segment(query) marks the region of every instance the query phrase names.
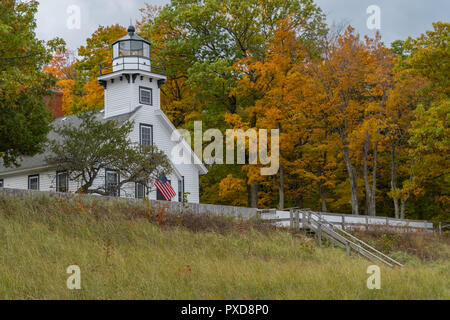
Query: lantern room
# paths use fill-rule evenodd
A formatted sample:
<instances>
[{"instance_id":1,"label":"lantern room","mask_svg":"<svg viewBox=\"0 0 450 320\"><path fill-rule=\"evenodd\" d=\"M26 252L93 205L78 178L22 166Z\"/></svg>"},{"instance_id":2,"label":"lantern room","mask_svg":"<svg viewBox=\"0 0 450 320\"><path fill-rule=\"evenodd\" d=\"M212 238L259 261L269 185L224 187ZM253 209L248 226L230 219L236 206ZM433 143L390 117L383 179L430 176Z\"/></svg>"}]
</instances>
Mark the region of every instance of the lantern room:
<instances>
[{"instance_id":1,"label":"lantern room","mask_svg":"<svg viewBox=\"0 0 450 320\"><path fill-rule=\"evenodd\" d=\"M134 70L151 71L150 56L150 43L144 39L135 34L135 28L131 25L128 29L128 34L122 38L113 43L113 57L112 66L113 72L124 70Z\"/></svg>"}]
</instances>

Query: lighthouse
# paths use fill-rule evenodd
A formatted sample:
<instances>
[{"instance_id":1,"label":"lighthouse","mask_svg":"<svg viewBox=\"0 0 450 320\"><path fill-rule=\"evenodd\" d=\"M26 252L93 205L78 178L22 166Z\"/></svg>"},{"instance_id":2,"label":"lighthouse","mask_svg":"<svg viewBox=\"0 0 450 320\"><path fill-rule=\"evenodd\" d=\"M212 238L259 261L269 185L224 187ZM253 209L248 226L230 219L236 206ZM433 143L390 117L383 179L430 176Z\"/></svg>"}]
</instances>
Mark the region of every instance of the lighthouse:
<instances>
[{"instance_id":1,"label":"lighthouse","mask_svg":"<svg viewBox=\"0 0 450 320\"><path fill-rule=\"evenodd\" d=\"M195 203L199 203L199 175L206 174L207 170L201 161L192 150L190 146L179 134L170 120L161 109L160 100L160 87L166 82L166 77L160 69L152 65L150 57L150 42L137 35L134 26L129 26L127 35L112 44L112 60L100 66L100 74L97 79L104 88L104 107L103 116L104 120L115 119L133 121L135 126L130 134L130 141L143 145L154 145L168 156L172 166L173 172L167 179L178 195L174 201L182 202L184 194L188 194L187 201ZM139 197L143 194L141 186L130 186L127 193ZM179 149L184 159L181 163L174 160L174 155L180 154L174 151ZM156 191L150 194L150 199L162 200L161 194Z\"/></svg>"},{"instance_id":2,"label":"lighthouse","mask_svg":"<svg viewBox=\"0 0 450 320\"><path fill-rule=\"evenodd\" d=\"M135 26L128 26L128 33L123 38L119 39L112 44L112 60L100 65L100 74L97 78L99 82L105 89L105 97L104 116L107 118L131 112L136 108L140 106L144 106L150 109L160 109L160 86L165 82L166 78L162 73L160 68L152 68L150 56L151 43L142 38L135 33Z\"/></svg>"}]
</instances>

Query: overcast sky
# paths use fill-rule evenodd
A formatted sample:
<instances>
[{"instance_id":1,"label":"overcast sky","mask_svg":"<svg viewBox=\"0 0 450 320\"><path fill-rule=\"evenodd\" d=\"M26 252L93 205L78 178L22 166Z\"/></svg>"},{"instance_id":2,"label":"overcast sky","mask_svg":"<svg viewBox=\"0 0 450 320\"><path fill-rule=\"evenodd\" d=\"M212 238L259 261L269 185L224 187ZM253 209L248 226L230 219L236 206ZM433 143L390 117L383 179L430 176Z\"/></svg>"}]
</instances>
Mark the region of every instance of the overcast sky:
<instances>
[{"instance_id":1,"label":"overcast sky","mask_svg":"<svg viewBox=\"0 0 450 320\"><path fill-rule=\"evenodd\" d=\"M421 33L432 28L432 22L439 21L449 21L450 5L450 0L315 0L327 16L327 21L330 25L334 22L340 23L344 21L354 26L359 33L373 35L375 30L369 30L366 22L369 16L366 11L370 5L377 5L380 9L380 31L384 42L389 45L393 41L397 39L405 39L409 36L417 36ZM99 25L109 25L117 23L125 26L129 26L130 18L134 20L139 19L140 15L139 9L144 7L144 3L156 5L164 5L170 0L40 0L40 4L37 19L38 26L37 35L40 39L48 40L58 36L66 40L70 49L76 49L81 45L85 44L85 39L91 35ZM77 13L69 10L73 6L77 6L80 11L80 23L79 30L71 17ZM71 24L71 29L68 25L68 19Z\"/></svg>"}]
</instances>

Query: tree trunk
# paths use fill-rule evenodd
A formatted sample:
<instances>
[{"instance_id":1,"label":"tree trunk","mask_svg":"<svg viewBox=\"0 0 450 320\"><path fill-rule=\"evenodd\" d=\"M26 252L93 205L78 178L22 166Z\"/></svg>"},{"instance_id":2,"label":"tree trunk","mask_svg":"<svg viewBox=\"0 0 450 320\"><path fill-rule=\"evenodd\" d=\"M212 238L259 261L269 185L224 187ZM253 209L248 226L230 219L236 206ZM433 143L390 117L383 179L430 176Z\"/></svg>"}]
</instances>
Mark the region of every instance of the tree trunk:
<instances>
[{"instance_id":1,"label":"tree trunk","mask_svg":"<svg viewBox=\"0 0 450 320\"><path fill-rule=\"evenodd\" d=\"M398 219L400 215L399 214L399 200L395 198L393 199L395 214L395 218Z\"/></svg>"},{"instance_id":2,"label":"tree trunk","mask_svg":"<svg viewBox=\"0 0 450 320\"><path fill-rule=\"evenodd\" d=\"M365 215L369 215L370 200L370 189L368 175L368 171L367 158L366 147L364 143L363 162L363 169L362 173L364 181L365 189L365 204L364 213Z\"/></svg>"},{"instance_id":3,"label":"tree trunk","mask_svg":"<svg viewBox=\"0 0 450 320\"><path fill-rule=\"evenodd\" d=\"M284 181L284 167L281 163L279 170L280 175L279 182L279 202L278 207L280 210L284 209L285 198Z\"/></svg>"},{"instance_id":4,"label":"tree trunk","mask_svg":"<svg viewBox=\"0 0 450 320\"><path fill-rule=\"evenodd\" d=\"M352 209L352 214L357 215L359 214L358 202L357 187L357 174L355 169L351 163L349 155L349 151L348 147L344 146L343 151L344 159L348 173L351 190L351 201L350 201Z\"/></svg>"},{"instance_id":5,"label":"tree trunk","mask_svg":"<svg viewBox=\"0 0 450 320\"><path fill-rule=\"evenodd\" d=\"M324 188L324 181L320 178L324 176L324 168L326 165L327 158L327 154L326 151L323 155L323 163L318 165L318 176L320 177L318 183L318 189L321 205L321 211L323 212L327 212L326 197L326 193L327 191L325 186Z\"/></svg>"},{"instance_id":6,"label":"tree trunk","mask_svg":"<svg viewBox=\"0 0 450 320\"><path fill-rule=\"evenodd\" d=\"M320 192L321 206L321 212L327 212L326 197L326 195L324 191L323 192L323 188L319 188Z\"/></svg>"},{"instance_id":7,"label":"tree trunk","mask_svg":"<svg viewBox=\"0 0 450 320\"><path fill-rule=\"evenodd\" d=\"M376 185L377 163L377 157L378 143L375 143L373 154L372 183L372 187L370 184L369 178L368 159L370 142L368 133L367 133L363 148L363 175L365 184L366 198L366 206L365 210L366 214L372 216L376 216Z\"/></svg>"},{"instance_id":8,"label":"tree trunk","mask_svg":"<svg viewBox=\"0 0 450 320\"><path fill-rule=\"evenodd\" d=\"M394 193L393 199L395 214L395 218L399 219L399 200L396 194L397 190L397 183L396 185L397 179L397 168L396 153L396 149L394 144L395 143L391 141L391 147L390 145L391 153L391 189Z\"/></svg>"},{"instance_id":9,"label":"tree trunk","mask_svg":"<svg viewBox=\"0 0 450 320\"><path fill-rule=\"evenodd\" d=\"M406 199L401 199L401 204L400 219L405 219L405 207Z\"/></svg>"},{"instance_id":10,"label":"tree trunk","mask_svg":"<svg viewBox=\"0 0 450 320\"><path fill-rule=\"evenodd\" d=\"M370 208L369 212L371 216L376 216L376 196L377 176L377 160L378 146L378 142L376 142L374 148L373 154L372 183L371 197Z\"/></svg>"},{"instance_id":11,"label":"tree trunk","mask_svg":"<svg viewBox=\"0 0 450 320\"><path fill-rule=\"evenodd\" d=\"M258 194L257 196L258 188L258 184L254 183L253 184L247 185L248 197L248 206L252 208L257 208L258 206Z\"/></svg>"},{"instance_id":12,"label":"tree trunk","mask_svg":"<svg viewBox=\"0 0 450 320\"><path fill-rule=\"evenodd\" d=\"M402 195L401 202L400 200L401 205L400 212L400 217L401 219L405 219L405 205L408 198L409 198L410 192L408 192L407 195ZM412 183L414 175L413 173L414 159L415 158L411 158L410 171L409 182ZM419 214L420 216L420 213Z\"/></svg>"},{"instance_id":13,"label":"tree trunk","mask_svg":"<svg viewBox=\"0 0 450 320\"><path fill-rule=\"evenodd\" d=\"M305 207L304 206L303 192L298 198L296 202L297 202L297 203L296 207L301 208Z\"/></svg>"},{"instance_id":14,"label":"tree trunk","mask_svg":"<svg viewBox=\"0 0 450 320\"><path fill-rule=\"evenodd\" d=\"M319 180L318 183L318 188L321 205L321 212L327 212L326 197L326 189L323 185L323 182Z\"/></svg>"}]
</instances>

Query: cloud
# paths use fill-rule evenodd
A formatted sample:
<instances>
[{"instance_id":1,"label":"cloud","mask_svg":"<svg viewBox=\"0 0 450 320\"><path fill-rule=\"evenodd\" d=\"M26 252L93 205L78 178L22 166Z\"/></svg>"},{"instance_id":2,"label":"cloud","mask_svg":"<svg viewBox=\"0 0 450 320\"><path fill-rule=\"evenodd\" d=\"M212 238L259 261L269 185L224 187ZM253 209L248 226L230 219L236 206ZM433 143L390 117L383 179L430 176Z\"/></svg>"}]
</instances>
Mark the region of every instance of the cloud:
<instances>
[{"instance_id":1,"label":"cloud","mask_svg":"<svg viewBox=\"0 0 450 320\"><path fill-rule=\"evenodd\" d=\"M96 30L99 25L110 25L118 23L124 26L128 26L130 19L137 20L140 16L139 9L144 7L146 2L155 5L162 5L167 4L169 0L48 0L41 0L37 17L37 35L40 39L48 40L57 36L65 39L70 49L74 50L85 44L85 40ZM432 28L432 22L448 20L447 14L450 10L450 0L433 0L429 1L417 0L338 0L315 0L327 15L328 24L345 21L351 24L360 34L373 36L374 31L368 30L366 26L367 15L366 10L369 5L378 5L381 10L381 33L383 41L388 44L397 39L405 39L409 36L416 36ZM81 20L80 29L68 29L67 24L68 15L67 8L72 5L80 6Z\"/></svg>"},{"instance_id":2,"label":"cloud","mask_svg":"<svg viewBox=\"0 0 450 320\"><path fill-rule=\"evenodd\" d=\"M39 39L48 40L57 37L63 38L67 43L69 48L73 50L85 44L86 39L97 29L99 25L112 25L117 23L128 27L131 18L134 22L141 17L139 9L144 7L146 3L157 5L163 5L169 2L168 0L64 0L40 0L40 3L37 16L37 35ZM68 17L67 8L73 5L80 7L80 29L68 29L67 24Z\"/></svg>"},{"instance_id":3,"label":"cloud","mask_svg":"<svg viewBox=\"0 0 450 320\"><path fill-rule=\"evenodd\" d=\"M382 36L382 40L388 45L393 41L398 39L403 40L409 36L416 37L427 30L432 30L432 22L441 21L448 21L448 12L450 12L450 2L447 0L433 0L429 1L417 0L343 0L339 1L333 0L316 0L316 2L322 9L327 16L328 23L346 21L356 28L356 31L363 35L373 36L375 31L369 30L366 25L367 18L366 9L371 5L376 5L380 7L381 11L381 27L380 32Z\"/></svg>"}]
</instances>

